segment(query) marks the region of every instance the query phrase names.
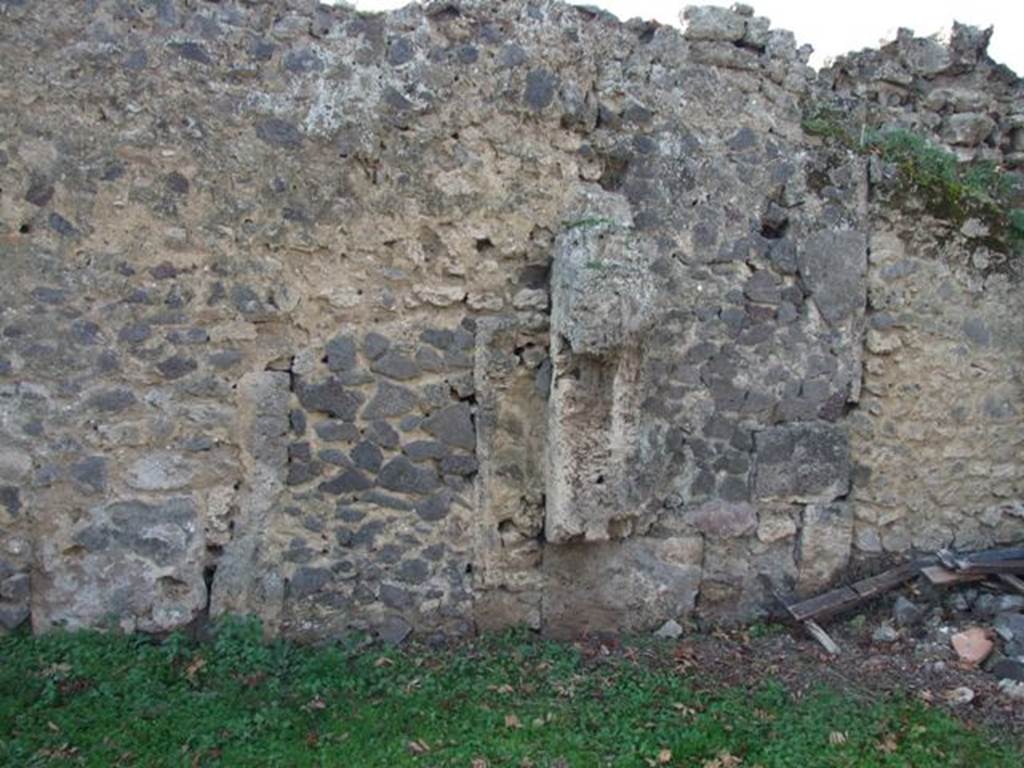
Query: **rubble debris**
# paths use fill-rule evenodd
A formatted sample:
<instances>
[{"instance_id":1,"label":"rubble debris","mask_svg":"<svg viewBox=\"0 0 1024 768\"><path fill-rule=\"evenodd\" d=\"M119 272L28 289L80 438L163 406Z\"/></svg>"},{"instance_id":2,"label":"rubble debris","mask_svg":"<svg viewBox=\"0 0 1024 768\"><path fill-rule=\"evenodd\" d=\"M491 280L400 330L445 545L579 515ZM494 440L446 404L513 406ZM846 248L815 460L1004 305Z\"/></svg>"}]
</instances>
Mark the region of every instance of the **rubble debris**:
<instances>
[{"instance_id":1,"label":"rubble debris","mask_svg":"<svg viewBox=\"0 0 1024 768\"><path fill-rule=\"evenodd\" d=\"M654 632L654 636L663 639L678 639L683 633L683 627L677 622L670 619L663 624L659 629Z\"/></svg>"},{"instance_id":2,"label":"rubble debris","mask_svg":"<svg viewBox=\"0 0 1024 768\"><path fill-rule=\"evenodd\" d=\"M972 627L964 631L956 634L951 639L952 645L962 663L971 666L976 666L983 662L992 652L994 648L994 643L988 636L986 630L980 627Z\"/></svg>"},{"instance_id":3,"label":"rubble debris","mask_svg":"<svg viewBox=\"0 0 1024 768\"><path fill-rule=\"evenodd\" d=\"M945 697L948 702L953 705L965 705L970 703L975 699L976 695L974 690L966 686L962 686L951 690L946 693Z\"/></svg>"},{"instance_id":4,"label":"rubble debris","mask_svg":"<svg viewBox=\"0 0 1024 768\"><path fill-rule=\"evenodd\" d=\"M839 587L805 600L794 602L786 599L772 589L791 619L801 624L808 633L832 655L838 655L840 648L817 621L837 615L904 584L921 575L933 586L950 586L996 578L999 585L1024 593L1024 582L1016 574L1024 574L1024 548L1005 548L966 553L944 549L931 556L920 558L851 584ZM1019 594L1001 595L977 595L970 600L961 594L952 607L961 611L970 609L977 617L994 617L994 633L1005 642L1007 664L1000 659L993 667L996 673L1016 680L1018 664L1024 677L1024 601ZM899 639L900 632L925 620L926 609L902 595L894 603L892 621L883 622L871 636L875 643L892 643ZM991 656L996 646L986 629L974 626L953 635L949 640L962 662L976 667Z\"/></svg>"},{"instance_id":5,"label":"rubble debris","mask_svg":"<svg viewBox=\"0 0 1024 768\"><path fill-rule=\"evenodd\" d=\"M872 636L873 642L880 644L889 644L895 642L899 637L899 633L890 621L885 621L876 629Z\"/></svg>"},{"instance_id":6,"label":"rubble debris","mask_svg":"<svg viewBox=\"0 0 1024 768\"><path fill-rule=\"evenodd\" d=\"M936 554L939 560L946 568L960 574L981 575L998 574L1024 574L1024 548L1013 548L1011 549L995 549L959 555L947 549L939 550Z\"/></svg>"}]
</instances>

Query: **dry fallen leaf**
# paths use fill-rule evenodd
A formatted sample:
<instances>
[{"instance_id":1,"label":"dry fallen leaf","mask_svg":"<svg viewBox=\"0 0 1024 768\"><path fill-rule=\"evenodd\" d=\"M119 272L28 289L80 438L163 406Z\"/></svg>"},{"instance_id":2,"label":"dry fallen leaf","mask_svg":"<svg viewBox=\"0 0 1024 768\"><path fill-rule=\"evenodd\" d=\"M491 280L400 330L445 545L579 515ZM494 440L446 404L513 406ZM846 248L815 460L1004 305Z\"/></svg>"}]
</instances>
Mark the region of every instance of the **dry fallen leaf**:
<instances>
[{"instance_id":1,"label":"dry fallen leaf","mask_svg":"<svg viewBox=\"0 0 1024 768\"><path fill-rule=\"evenodd\" d=\"M887 753L892 753L898 750L898 744L894 735L888 734L883 737L878 743L877 748L881 751Z\"/></svg>"},{"instance_id":2,"label":"dry fallen leaf","mask_svg":"<svg viewBox=\"0 0 1024 768\"><path fill-rule=\"evenodd\" d=\"M704 763L702 768L734 768L742 763L742 759L733 755L727 751L720 753L717 757Z\"/></svg>"},{"instance_id":3,"label":"dry fallen leaf","mask_svg":"<svg viewBox=\"0 0 1024 768\"><path fill-rule=\"evenodd\" d=\"M847 743L847 736L844 732L836 731L832 731L829 736L829 743L833 746L840 746Z\"/></svg>"},{"instance_id":4,"label":"dry fallen leaf","mask_svg":"<svg viewBox=\"0 0 1024 768\"><path fill-rule=\"evenodd\" d=\"M429 752L429 746L425 741L418 739L409 742L407 746L408 749L411 754L416 755L424 754Z\"/></svg>"},{"instance_id":5,"label":"dry fallen leaf","mask_svg":"<svg viewBox=\"0 0 1024 768\"><path fill-rule=\"evenodd\" d=\"M378 668L393 666L394 662L393 660L387 657L381 656L374 662L374 666Z\"/></svg>"},{"instance_id":6,"label":"dry fallen leaf","mask_svg":"<svg viewBox=\"0 0 1024 768\"><path fill-rule=\"evenodd\" d=\"M482 758L474 758L471 763L471 768L488 768L488 763L486 759Z\"/></svg>"},{"instance_id":7,"label":"dry fallen leaf","mask_svg":"<svg viewBox=\"0 0 1024 768\"><path fill-rule=\"evenodd\" d=\"M201 656L197 656L193 661L188 664L185 671L187 679L190 683L194 683L198 673L206 666L206 660Z\"/></svg>"},{"instance_id":8,"label":"dry fallen leaf","mask_svg":"<svg viewBox=\"0 0 1024 768\"><path fill-rule=\"evenodd\" d=\"M507 714L504 719L505 725L508 729L509 728L517 729L523 727L518 717L514 714Z\"/></svg>"},{"instance_id":9,"label":"dry fallen leaf","mask_svg":"<svg viewBox=\"0 0 1024 768\"><path fill-rule=\"evenodd\" d=\"M665 748L659 751L657 760L658 764L664 765L670 763L672 759L672 753L670 749Z\"/></svg>"}]
</instances>

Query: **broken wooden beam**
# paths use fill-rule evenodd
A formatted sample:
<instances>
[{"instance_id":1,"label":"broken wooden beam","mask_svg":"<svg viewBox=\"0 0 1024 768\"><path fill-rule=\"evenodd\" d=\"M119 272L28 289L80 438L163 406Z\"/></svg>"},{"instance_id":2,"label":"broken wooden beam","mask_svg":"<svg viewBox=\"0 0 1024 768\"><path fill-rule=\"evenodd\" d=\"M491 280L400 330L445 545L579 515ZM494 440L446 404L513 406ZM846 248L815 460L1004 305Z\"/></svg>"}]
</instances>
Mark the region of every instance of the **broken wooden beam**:
<instances>
[{"instance_id":1,"label":"broken wooden beam","mask_svg":"<svg viewBox=\"0 0 1024 768\"><path fill-rule=\"evenodd\" d=\"M957 569L958 573L974 575L1022 574L1024 574L1024 559L1019 560L1009 560L990 562L968 562Z\"/></svg>"},{"instance_id":2,"label":"broken wooden beam","mask_svg":"<svg viewBox=\"0 0 1024 768\"><path fill-rule=\"evenodd\" d=\"M946 586L955 584L979 581L984 579L985 575L970 574L966 574L951 570L941 565L923 567L920 572L927 578L929 582L937 586Z\"/></svg>"},{"instance_id":3,"label":"broken wooden beam","mask_svg":"<svg viewBox=\"0 0 1024 768\"><path fill-rule=\"evenodd\" d=\"M808 620L803 622L804 627L813 638L831 655L835 656L840 654L840 648L822 627L818 623L813 620Z\"/></svg>"},{"instance_id":4,"label":"broken wooden beam","mask_svg":"<svg viewBox=\"0 0 1024 768\"><path fill-rule=\"evenodd\" d=\"M1024 573L1024 548L1002 548L963 553L958 553L948 549L939 550L936 555L944 567L950 570L968 573Z\"/></svg>"},{"instance_id":5,"label":"broken wooden beam","mask_svg":"<svg viewBox=\"0 0 1024 768\"><path fill-rule=\"evenodd\" d=\"M856 591L849 587L837 588L800 602L788 605L787 608L791 616L798 621L805 621L833 615L861 602L862 598Z\"/></svg>"},{"instance_id":6,"label":"broken wooden beam","mask_svg":"<svg viewBox=\"0 0 1024 768\"><path fill-rule=\"evenodd\" d=\"M798 621L823 618L837 614L892 589L913 578L924 568L936 564L936 557L925 557L890 569L874 576L857 581L850 585L834 589L809 599L792 604L787 604L787 610Z\"/></svg>"},{"instance_id":7,"label":"broken wooden beam","mask_svg":"<svg viewBox=\"0 0 1024 768\"><path fill-rule=\"evenodd\" d=\"M1016 591L1021 594L1024 594L1024 579L1014 575L1002 573L998 575L999 579Z\"/></svg>"}]
</instances>

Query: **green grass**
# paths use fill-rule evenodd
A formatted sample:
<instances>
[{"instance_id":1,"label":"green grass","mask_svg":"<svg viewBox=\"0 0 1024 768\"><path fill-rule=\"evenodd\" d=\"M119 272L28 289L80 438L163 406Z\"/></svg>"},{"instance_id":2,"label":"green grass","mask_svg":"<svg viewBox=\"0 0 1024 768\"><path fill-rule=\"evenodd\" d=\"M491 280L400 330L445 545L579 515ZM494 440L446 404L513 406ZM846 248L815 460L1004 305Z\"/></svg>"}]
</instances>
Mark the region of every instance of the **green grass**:
<instances>
[{"instance_id":1,"label":"green grass","mask_svg":"<svg viewBox=\"0 0 1024 768\"><path fill-rule=\"evenodd\" d=\"M262 644L258 625L235 620L221 627L212 643L194 646L177 637L156 644L136 637L90 633L10 637L0 640L0 765L283 766L681 766L1020 766L1022 755L983 732L969 729L943 714L907 700L870 701L826 689L796 700L776 683L751 689L719 688L693 671L683 673L672 664L671 645L641 644L637 654L586 662L573 646L540 641L518 631L439 651L416 647L400 650L337 645L314 648L285 643Z\"/></svg>"}]
</instances>

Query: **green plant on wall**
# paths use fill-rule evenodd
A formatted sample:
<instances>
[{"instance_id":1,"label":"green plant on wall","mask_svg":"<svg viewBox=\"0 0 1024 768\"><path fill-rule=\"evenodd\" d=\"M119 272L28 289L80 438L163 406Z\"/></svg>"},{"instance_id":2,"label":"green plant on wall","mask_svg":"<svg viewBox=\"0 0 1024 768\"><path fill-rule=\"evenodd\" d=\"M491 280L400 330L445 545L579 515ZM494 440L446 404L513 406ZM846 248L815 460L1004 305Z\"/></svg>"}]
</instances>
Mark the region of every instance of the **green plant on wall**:
<instances>
[{"instance_id":1,"label":"green plant on wall","mask_svg":"<svg viewBox=\"0 0 1024 768\"><path fill-rule=\"evenodd\" d=\"M606 226L614 226L615 223L610 219L605 217L590 217L571 221L564 222L563 225L566 231L578 229L588 229Z\"/></svg>"},{"instance_id":2,"label":"green plant on wall","mask_svg":"<svg viewBox=\"0 0 1024 768\"><path fill-rule=\"evenodd\" d=\"M862 123L855 125L847 115L831 105L816 103L805 104L802 126L806 133L821 138L828 144L866 155L874 155L897 169L902 187L917 196L934 217L959 225L971 217L981 219L990 230L989 244L994 248L1018 255L1024 254L1024 210L1010 206L1010 185L1006 173L994 163L981 161L962 163L952 153L909 130L897 128L873 129Z\"/></svg>"}]
</instances>

